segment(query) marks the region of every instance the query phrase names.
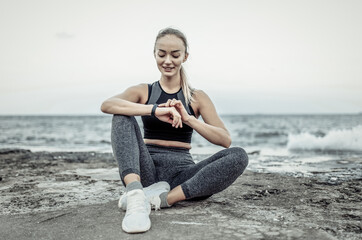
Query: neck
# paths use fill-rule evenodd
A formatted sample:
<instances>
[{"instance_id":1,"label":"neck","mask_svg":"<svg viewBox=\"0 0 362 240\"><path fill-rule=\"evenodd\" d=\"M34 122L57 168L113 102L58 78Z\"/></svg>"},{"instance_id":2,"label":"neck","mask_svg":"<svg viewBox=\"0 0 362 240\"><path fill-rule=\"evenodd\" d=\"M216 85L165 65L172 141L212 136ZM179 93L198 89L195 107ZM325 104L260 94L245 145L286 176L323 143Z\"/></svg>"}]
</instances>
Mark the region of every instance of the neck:
<instances>
[{"instance_id":1,"label":"neck","mask_svg":"<svg viewBox=\"0 0 362 240\"><path fill-rule=\"evenodd\" d=\"M181 79L180 75L173 76L171 77L167 77L163 75L162 74L160 81L160 83L164 89L165 87L166 89L171 91L171 93L174 90L178 91L181 86Z\"/></svg>"}]
</instances>

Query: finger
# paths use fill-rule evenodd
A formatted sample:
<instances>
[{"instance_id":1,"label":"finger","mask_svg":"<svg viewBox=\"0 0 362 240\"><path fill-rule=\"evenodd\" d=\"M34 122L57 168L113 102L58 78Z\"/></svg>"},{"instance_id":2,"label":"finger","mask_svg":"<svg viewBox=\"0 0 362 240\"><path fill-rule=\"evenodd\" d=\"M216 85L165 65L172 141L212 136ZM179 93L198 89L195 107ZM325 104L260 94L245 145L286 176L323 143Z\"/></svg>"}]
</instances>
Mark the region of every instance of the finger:
<instances>
[{"instance_id":1,"label":"finger","mask_svg":"<svg viewBox=\"0 0 362 240\"><path fill-rule=\"evenodd\" d=\"M176 101L175 106L177 106L179 108L183 107L183 105L181 101L177 102Z\"/></svg>"},{"instance_id":2,"label":"finger","mask_svg":"<svg viewBox=\"0 0 362 240\"><path fill-rule=\"evenodd\" d=\"M178 127L182 127L182 118L180 114L178 116Z\"/></svg>"},{"instance_id":3,"label":"finger","mask_svg":"<svg viewBox=\"0 0 362 240\"><path fill-rule=\"evenodd\" d=\"M179 124L181 118L178 113L174 113L173 118L174 120L173 127L176 127L177 128Z\"/></svg>"},{"instance_id":4,"label":"finger","mask_svg":"<svg viewBox=\"0 0 362 240\"><path fill-rule=\"evenodd\" d=\"M181 128L182 123L181 119L180 119L177 124L177 128Z\"/></svg>"},{"instance_id":5,"label":"finger","mask_svg":"<svg viewBox=\"0 0 362 240\"><path fill-rule=\"evenodd\" d=\"M178 123L177 128L181 127L179 128L181 128L182 124L181 116L178 120Z\"/></svg>"},{"instance_id":6,"label":"finger","mask_svg":"<svg viewBox=\"0 0 362 240\"><path fill-rule=\"evenodd\" d=\"M175 117L177 121L177 123L175 127L177 128L181 125L179 124L182 123L181 117L182 116L179 115L175 116Z\"/></svg>"},{"instance_id":7,"label":"finger","mask_svg":"<svg viewBox=\"0 0 362 240\"><path fill-rule=\"evenodd\" d=\"M182 108L183 106L182 102L180 100L176 100L172 102L172 106L176 106L178 108Z\"/></svg>"},{"instance_id":8,"label":"finger","mask_svg":"<svg viewBox=\"0 0 362 240\"><path fill-rule=\"evenodd\" d=\"M161 103L163 104L159 104L158 107L166 107L166 103Z\"/></svg>"},{"instance_id":9,"label":"finger","mask_svg":"<svg viewBox=\"0 0 362 240\"><path fill-rule=\"evenodd\" d=\"M177 116L176 118L175 113L172 109L171 115L172 113L172 127L175 127L177 122Z\"/></svg>"},{"instance_id":10,"label":"finger","mask_svg":"<svg viewBox=\"0 0 362 240\"><path fill-rule=\"evenodd\" d=\"M166 106L169 107L170 107L170 104L172 100L170 99L168 99L167 103L166 101Z\"/></svg>"},{"instance_id":11,"label":"finger","mask_svg":"<svg viewBox=\"0 0 362 240\"><path fill-rule=\"evenodd\" d=\"M178 123L176 127L177 128L181 127L182 123L182 121L180 117L178 120Z\"/></svg>"}]
</instances>

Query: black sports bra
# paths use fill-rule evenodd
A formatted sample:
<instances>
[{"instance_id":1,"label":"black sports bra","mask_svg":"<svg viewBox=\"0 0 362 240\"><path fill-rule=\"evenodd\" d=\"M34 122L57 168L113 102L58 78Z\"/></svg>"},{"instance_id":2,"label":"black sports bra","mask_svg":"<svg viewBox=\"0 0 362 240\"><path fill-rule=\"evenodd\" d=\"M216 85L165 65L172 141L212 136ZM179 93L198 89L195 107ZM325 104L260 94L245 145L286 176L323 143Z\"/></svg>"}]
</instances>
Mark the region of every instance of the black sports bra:
<instances>
[{"instance_id":1,"label":"black sports bra","mask_svg":"<svg viewBox=\"0 0 362 240\"><path fill-rule=\"evenodd\" d=\"M144 134L144 139L154 139L165 140L178 141L187 143L191 143L193 129L184 123L182 128L174 128L171 124L161 121L157 118L152 116L140 116L143 122ZM166 103L168 99L174 99L181 100L187 112L191 115L196 116L191 106L186 104L184 95L182 89L175 93L170 94L165 92L160 85L158 80L152 84L148 84L148 99L146 104L157 104Z\"/></svg>"}]
</instances>

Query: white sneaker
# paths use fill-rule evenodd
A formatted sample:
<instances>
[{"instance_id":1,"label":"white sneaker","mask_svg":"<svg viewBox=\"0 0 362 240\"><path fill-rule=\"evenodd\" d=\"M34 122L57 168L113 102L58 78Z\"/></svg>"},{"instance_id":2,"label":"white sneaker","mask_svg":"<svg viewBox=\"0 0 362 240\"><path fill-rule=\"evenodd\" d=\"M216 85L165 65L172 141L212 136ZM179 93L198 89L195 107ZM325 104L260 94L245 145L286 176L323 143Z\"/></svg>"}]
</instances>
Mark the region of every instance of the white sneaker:
<instances>
[{"instance_id":1,"label":"white sneaker","mask_svg":"<svg viewBox=\"0 0 362 240\"><path fill-rule=\"evenodd\" d=\"M151 204L151 207L155 209L159 209L160 203L159 195L164 192L169 192L170 190L170 186L167 182L163 181L161 181L153 184L143 189L144 192L147 199ZM124 210L128 209L127 208L127 193L124 193L120 198L119 200L118 207Z\"/></svg>"},{"instance_id":2,"label":"white sneaker","mask_svg":"<svg viewBox=\"0 0 362 240\"><path fill-rule=\"evenodd\" d=\"M150 204L146 198L146 197L142 189L137 189L131 191L127 193L127 209L126 214L122 222L122 228L125 232L130 233L136 233L145 232L149 230L151 226L151 222L149 216L151 209Z\"/></svg>"}]
</instances>

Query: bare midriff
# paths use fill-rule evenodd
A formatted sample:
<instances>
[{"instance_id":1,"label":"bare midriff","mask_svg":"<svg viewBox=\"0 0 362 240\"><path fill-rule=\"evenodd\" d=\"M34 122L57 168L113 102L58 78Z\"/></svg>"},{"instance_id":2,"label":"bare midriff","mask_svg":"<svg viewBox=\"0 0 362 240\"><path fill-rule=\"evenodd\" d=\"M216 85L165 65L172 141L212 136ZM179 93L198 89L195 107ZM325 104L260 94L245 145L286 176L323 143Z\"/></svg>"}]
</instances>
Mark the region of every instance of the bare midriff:
<instances>
[{"instance_id":1,"label":"bare midriff","mask_svg":"<svg viewBox=\"0 0 362 240\"><path fill-rule=\"evenodd\" d=\"M144 139L144 142L147 144L153 144L162 146L171 147L178 147L182 148L191 149L191 145L192 144L183 142L175 141L164 140L152 139Z\"/></svg>"}]
</instances>

